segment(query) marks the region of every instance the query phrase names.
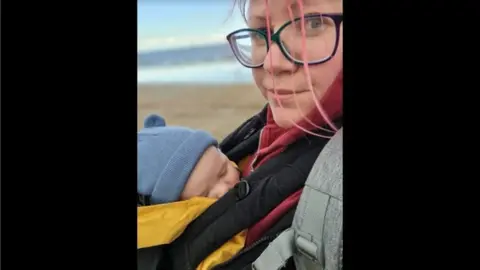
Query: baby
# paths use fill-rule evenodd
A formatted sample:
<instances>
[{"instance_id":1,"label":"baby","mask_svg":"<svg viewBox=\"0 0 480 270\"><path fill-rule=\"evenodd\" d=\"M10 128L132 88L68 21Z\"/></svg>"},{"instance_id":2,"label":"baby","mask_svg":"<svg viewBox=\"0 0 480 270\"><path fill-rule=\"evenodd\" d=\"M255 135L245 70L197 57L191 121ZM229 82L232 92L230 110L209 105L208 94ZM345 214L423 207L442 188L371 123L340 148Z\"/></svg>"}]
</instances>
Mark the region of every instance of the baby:
<instances>
[{"instance_id":1,"label":"baby","mask_svg":"<svg viewBox=\"0 0 480 270\"><path fill-rule=\"evenodd\" d=\"M170 243L183 233L184 229L216 200L221 197L231 189L239 182L240 172L236 164L232 162L218 149L216 140L205 131L191 129L183 127L167 127L163 118L153 114L145 120L144 127L138 134L137 156L137 193L138 197L137 206L137 266L139 270L156 269L157 265L162 264L162 246ZM244 246L245 232L241 232L204 260L196 269L209 269L213 266L229 259Z\"/></svg>"},{"instance_id":2,"label":"baby","mask_svg":"<svg viewBox=\"0 0 480 270\"><path fill-rule=\"evenodd\" d=\"M145 120L144 128L138 134L138 155L137 164L138 168L137 191L143 205L166 203L198 197L220 198L238 182L240 175L237 166L226 157L217 147L217 141L207 132L200 130L194 130L183 127L165 127L165 121L160 116L152 115Z\"/></svg>"}]
</instances>

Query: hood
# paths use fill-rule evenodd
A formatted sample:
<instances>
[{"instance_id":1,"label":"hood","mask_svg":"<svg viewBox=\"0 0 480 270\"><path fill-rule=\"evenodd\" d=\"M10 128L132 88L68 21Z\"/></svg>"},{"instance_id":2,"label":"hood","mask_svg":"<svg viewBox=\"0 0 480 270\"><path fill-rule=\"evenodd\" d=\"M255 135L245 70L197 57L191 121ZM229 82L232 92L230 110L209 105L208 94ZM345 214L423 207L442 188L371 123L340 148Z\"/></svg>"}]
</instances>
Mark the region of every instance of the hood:
<instances>
[{"instance_id":1,"label":"hood","mask_svg":"<svg viewBox=\"0 0 480 270\"><path fill-rule=\"evenodd\" d=\"M137 249L167 244L172 242L179 236L180 236L188 225L208 208L212 204L217 200L215 198L196 197L188 200L162 204L147 206L137 207Z\"/></svg>"},{"instance_id":2,"label":"hood","mask_svg":"<svg viewBox=\"0 0 480 270\"><path fill-rule=\"evenodd\" d=\"M148 206L137 207L138 214L137 221L137 231L138 235L137 246L138 249L168 244L172 242L181 235L187 226L207 209L212 204L217 200L214 198L196 197L189 200ZM197 266L196 270L207 270L230 259L244 247L246 231L242 231L233 237L219 248L208 256Z\"/></svg>"}]
</instances>

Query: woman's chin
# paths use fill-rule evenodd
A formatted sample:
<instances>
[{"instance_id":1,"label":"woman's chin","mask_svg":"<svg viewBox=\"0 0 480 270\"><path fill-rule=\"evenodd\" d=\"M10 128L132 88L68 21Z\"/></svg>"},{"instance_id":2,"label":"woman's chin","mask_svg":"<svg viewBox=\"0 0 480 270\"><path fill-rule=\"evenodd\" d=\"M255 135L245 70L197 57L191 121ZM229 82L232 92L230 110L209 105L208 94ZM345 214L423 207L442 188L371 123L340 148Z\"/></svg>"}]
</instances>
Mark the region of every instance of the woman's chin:
<instances>
[{"instance_id":1,"label":"woman's chin","mask_svg":"<svg viewBox=\"0 0 480 270\"><path fill-rule=\"evenodd\" d=\"M271 107L272 111L273 118L276 124L280 127L286 129L290 128L294 126L294 122L296 123L300 121L302 118L301 114L299 113L297 108L291 108Z\"/></svg>"}]
</instances>

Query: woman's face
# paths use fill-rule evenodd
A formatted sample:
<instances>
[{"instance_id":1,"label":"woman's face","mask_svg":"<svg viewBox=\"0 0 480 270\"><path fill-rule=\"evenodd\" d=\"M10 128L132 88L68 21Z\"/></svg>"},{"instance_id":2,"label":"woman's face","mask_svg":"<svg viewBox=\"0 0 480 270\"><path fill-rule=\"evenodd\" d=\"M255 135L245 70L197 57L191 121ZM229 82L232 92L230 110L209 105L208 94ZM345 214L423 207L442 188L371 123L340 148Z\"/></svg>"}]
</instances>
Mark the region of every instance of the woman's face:
<instances>
[{"instance_id":1,"label":"woman's face","mask_svg":"<svg viewBox=\"0 0 480 270\"><path fill-rule=\"evenodd\" d=\"M252 69L254 79L262 94L268 101L272 110L274 119L279 126L286 128L293 126L291 121L298 122L313 109L316 107L314 102L312 93L309 89L306 73L303 66L294 64L283 55L278 45L273 43L267 54L261 47L252 46L252 56L264 58L264 63L263 67ZM342 27L340 32L336 54L331 60L321 64L309 66L311 81L317 100L321 99L343 66L343 48ZM309 56L322 54L322 48L330 53L334 46L335 26L325 20L323 24L316 21L304 23L306 38L306 51ZM270 28L275 34L280 27L290 20L288 5L290 4L294 19L302 15L296 0L276 0L269 2ZM316 14L343 13L341 0L303 0L303 8L304 14ZM280 38L287 46L290 54L302 59L301 26L300 20L295 27L290 27L282 32ZM250 28L266 28L266 9L265 0L250 0L248 6L247 20ZM319 40L320 32L323 39ZM278 94L274 93L274 88Z\"/></svg>"}]
</instances>

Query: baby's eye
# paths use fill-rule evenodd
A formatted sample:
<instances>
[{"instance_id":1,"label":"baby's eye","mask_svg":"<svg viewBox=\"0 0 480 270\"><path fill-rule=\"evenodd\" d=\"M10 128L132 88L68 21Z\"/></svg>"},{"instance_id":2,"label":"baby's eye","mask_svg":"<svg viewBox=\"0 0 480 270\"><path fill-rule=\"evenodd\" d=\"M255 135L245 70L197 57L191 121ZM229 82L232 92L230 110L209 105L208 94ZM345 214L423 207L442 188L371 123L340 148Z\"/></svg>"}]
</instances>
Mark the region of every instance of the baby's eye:
<instances>
[{"instance_id":1,"label":"baby's eye","mask_svg":"<svg viewBox=\"0 0 480 270\"><path fill-rule=\"evenodd\" d=\"M218 172L218 178L221 178L225 176L228 170L228 160L225 156L225 160L223 161L222 162L220 170Z\"/></svg>"},{"instance_id":2,"label":"baby's eye","mask_svg":"<svg viewBox=\"0 0 480 270\"><path fill-rule=\"evenodd\" d=\"M223 177L227 174L228 170L228 166L225 162L225 165L224 165L220 176Z\"/></svg>"}]
</instances>

